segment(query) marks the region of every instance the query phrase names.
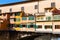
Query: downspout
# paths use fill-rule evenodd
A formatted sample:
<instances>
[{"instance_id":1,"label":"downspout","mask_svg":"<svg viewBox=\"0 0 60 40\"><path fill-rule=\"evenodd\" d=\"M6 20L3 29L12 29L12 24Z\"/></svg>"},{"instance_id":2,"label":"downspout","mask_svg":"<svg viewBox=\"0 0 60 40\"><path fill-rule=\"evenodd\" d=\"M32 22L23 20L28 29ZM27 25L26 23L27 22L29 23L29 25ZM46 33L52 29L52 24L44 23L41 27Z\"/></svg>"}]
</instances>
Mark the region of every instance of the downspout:
<instances>
[{"instance_id":1,"label":"downspout","mask_svg":"<svg viewBox=\"0 0 60 40\"><path fill-rule=\"evenodd\" d=\"M39 0L37 2L37 8L38 6L37 10L37 14L39 14ZM36 30L36 14L34 14L35 18L35 32Z\"/></svg>"}]
</instances>

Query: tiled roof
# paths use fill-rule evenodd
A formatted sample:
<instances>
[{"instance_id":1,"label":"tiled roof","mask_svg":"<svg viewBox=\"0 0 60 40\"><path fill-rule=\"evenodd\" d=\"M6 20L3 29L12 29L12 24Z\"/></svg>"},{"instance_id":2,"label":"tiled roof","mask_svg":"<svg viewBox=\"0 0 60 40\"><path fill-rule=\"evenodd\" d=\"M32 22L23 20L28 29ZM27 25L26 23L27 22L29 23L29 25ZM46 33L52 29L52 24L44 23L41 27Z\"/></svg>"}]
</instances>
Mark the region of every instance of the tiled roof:
<instances>
[{"instance_id":1,"label":"tiled roof","mask_svg":"<svg viewBox=\"0 0 60 40\"><path fill-rule=\"evenodd\" d=\"M60 10L59 10L55 8L52 10L54 16L55 15L59 15L60 14Z\"/></svg>"}]
</instances>

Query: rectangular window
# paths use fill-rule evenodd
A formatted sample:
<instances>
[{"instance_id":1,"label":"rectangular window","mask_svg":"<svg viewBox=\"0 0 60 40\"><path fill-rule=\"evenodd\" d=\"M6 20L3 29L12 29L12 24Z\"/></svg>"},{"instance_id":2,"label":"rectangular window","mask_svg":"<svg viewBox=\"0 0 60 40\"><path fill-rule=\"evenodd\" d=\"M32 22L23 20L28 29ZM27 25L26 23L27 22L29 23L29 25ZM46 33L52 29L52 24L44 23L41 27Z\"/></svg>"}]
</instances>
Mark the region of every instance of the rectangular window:
<instances>
[{"instance_id":1,"label":"rectangular window","mask_svg":"<svg viewBox=\"0 0 60 40\"><path fill-rule=\"evenodd\" d=\"M22 28L22 24L20 24L20 28Z\"/></svg>"},{"instance_id":2,"label":"rectangular window","mask_svg":"<svg viewBox=\"0 0 60 40\"><path fill-rule=\"evenodd\" d=\"M51 7L55 7L55 2L52 2L51 5Z\"/></svg>"},{"instance_id":3,"label":"rectangular window","mask_svg":"<svg viewBox=\"0 0 60 40\"><path fill-rule=\"evenodd\" d=\"M29 26L29 28L36 28L36 25L34 23L30 23Z\"/></svg>"},{"instance_id":4,"label":"rectangular window","mask_svg":"<svg viewBox=\"0 0 60 40\"><path fill-rule=\"evenodd\" d=\"M21 11L24 11L24 7L21 7Z\"/></svg>"},{"instance_id":5,"label":"rectangular window","mask_svg":"<svg viewBox=\"0 0 60 40\"><path fill-rule=\"evenodd\" d=\"M27 20L27 17L22 17L22 20Z\"/></svg>"},{"instance_id":6,"label":"rectangular window","mask_svg":"<svg viewBox=\"0 0 60 40\"><path fill-rule=\"evenodd\" d=\"M35 5L35 9L38 9L38 5Z\"/></svg>"},{"instance_id":7,"label":"rectangular window","mask_svg":"<svg viewBox=\"0 0 60 40\"><path fill-rule=\"evenodd\" d=\"M30 25L30 28L34 28L34 26L32 25Z\"/></svg>"},{"instance_id":8,"label":"rectangular window","mask_svg":"<svg viewBox=\"0 0 60 40\"><path fill-rule=\"evenodd\" d=\"M14 21L16 21L16 18L14 18Z\"/></svg>"},{"instance_id":9,"label":"rectangular window","mask_svg":"<svg viewBox=\"0 0 60 40\"><path fill-rule=\"evenodd\" d=\"M38 28L42 28L42 25L38 25Z\"/></svg>"},{"instance_id":10,"label":"rectangular window","mask_svg":"<svg viewBox=\"0 0 60 40\"><path fill-rule=\"evenodd\" d=\"M12 12L12 8L10 8L10 12Z\"/></svg>"},{"instance_id":11,"label":"rectangular window","mask_svg":"<svg viewBox=\"0 0 60 40\"><path fill-rule=\"evenodd\" d=\"M60 15L54 15L53 19L54 17L54 20L60 20Z\"/></svg>"},{"instance_id":12,"label":"rectangular window","mask_svg":"<svg viewBox=\"0 0 60 40\"><path fill-rule=\"evenodd\" d=\"M14 27L14 24L10 24L10 27Z\"/></svg>"},{"instance_id":13,"label":"rectangular window","mask_svg":"<svg viewBox=\"0 0 60 40\"><path fill-rule=\"evenodd\" d=\"M10 16L13 16L13 13L10 13Z\"/></svg>"},{"instance_id":14,"label":"rectangular window","mask_svg":"<svg viewBox=\"0 0 60 40\"><path fill-rule=\"evenodd\" d=\"M16 15L14 16L20 16L20 13L18 12L14 14Z\"/></svg>"},{"instance_id":15,"label":"rectangular window","mask_svg":"<svg viewBox=\"0 0 60 40\"><path fill-rule=\"evenodd\" d=\"M29 16L29 20L34 20L34 16Z\"/></svg>"},{"instance_id":16,"label":"rectangular window","mask_svg":"<svg viewBox=\"0 0 60 40\"><path fill-rule=\"evenodd\" d=\"M46 17L46 20L50 21L51 19L51 17Z\"/></svg>"},{"instance_id":17,"label":"rectangular window","mask_svg":"<svg viewBox=\"0 0 60 40\"><path fill-rule=\"evenodd\" d=\"M3 14L3 16L6 16L6 14Z\"/></svg>"},{"instance_id":18,"label":"rectangular window","mask_svg":"<svg viewBox=\"0 0 60 40\"><path fill-rule=\"evenodd\" d=\"M60 25L55 25L55 29L60 29Z\"/></svg>"},{"instance_id":19,"label":"rectangular window","mask_svg":"<svg viewBox=\"0 0 60 40\"><path fill-rule=\"evenodd\" d=\"M22 27L27 27L27 25L22 25Z\"/></svg>"},{"instance_id":20,"label":"rectangular window","mask_svg":"<svg viewBox=\"0 0 60 40\"><path fill-rule=\"evenodd\" d=\"M52 25L45 25L45 29L52 29Z\"/></svg>"},{"instance_id":21,"label":"rectangular window","mask_svg":"<svg viewBox=\"0 0 60 40\"><path fill-rule=\"evenodd\" d=\"M20 20L20 18L16 18L16 22L19 22Z\"/></svg>"},{"instance_id":22,"label":"rectangular window","mask_svg":"<svg viewBox=\"0 0 60 40\"><path fill-rule=\"evenodd\" d=\"M1 12L3 10L0 10L0 14Z\"/></svg>"},{"instance_id":23,"label":"rectangular window","mask_svg":"<svg viewBox=\"0 0 60 40\"><path fill-rule=\"evenodd\" d=\"M11 17L10 22L14 22L14 19L12 18Z\"/></svg>"},{"instance_id":24,"label":"rectangular window","mask_svg":"<svg viewBox=\"0 0 60 40\"><path fill-rule=\"evenodd\" d=\"M19 23L18 25L17 23L16 27L20 27Z\"/></svg>"}]
</instances>

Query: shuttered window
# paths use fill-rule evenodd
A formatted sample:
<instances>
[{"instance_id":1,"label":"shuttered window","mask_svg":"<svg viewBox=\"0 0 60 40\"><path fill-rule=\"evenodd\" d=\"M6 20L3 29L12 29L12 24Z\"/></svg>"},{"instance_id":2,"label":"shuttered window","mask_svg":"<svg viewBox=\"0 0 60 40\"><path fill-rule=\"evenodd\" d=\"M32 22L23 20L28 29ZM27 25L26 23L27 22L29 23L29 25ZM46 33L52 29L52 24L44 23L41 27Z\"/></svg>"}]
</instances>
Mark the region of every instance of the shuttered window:
<instances>
[{"instance_id":1,"label":"shuttered window","mask_svg":"<svg viewBox=\"0 0 60 40\"><path fill-rule=\"evenodd\" d=\"M34 16L29 16L29 20L34 20Z\"/></svg>"}]
</instances>

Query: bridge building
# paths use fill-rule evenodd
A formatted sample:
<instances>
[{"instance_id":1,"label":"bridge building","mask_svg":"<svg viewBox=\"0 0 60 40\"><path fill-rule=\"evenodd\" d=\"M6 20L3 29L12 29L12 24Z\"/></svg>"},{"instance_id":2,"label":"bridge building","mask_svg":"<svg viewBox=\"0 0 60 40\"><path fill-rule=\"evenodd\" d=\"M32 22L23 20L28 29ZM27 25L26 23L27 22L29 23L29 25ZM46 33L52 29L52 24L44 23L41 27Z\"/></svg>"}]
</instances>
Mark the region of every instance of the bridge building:
<instances>
[{"instance_id":1,"label":"bridge building","mask_svg":"<svg viewBox=\"0 0 60 40\"><path fill-rule=\"evenodd\" d=\"M59 29L60 31L60 5L59 7L60 3L60 0L36 0L34 1L26 1L13 3L5 4L0 5L0 29L3 30L7 30L5 29L9 30L8 29L12 30L21 31L36 32L50 33L54 33L52 34L56 33L60 33Z\"/></svg>"}]
</instances>

